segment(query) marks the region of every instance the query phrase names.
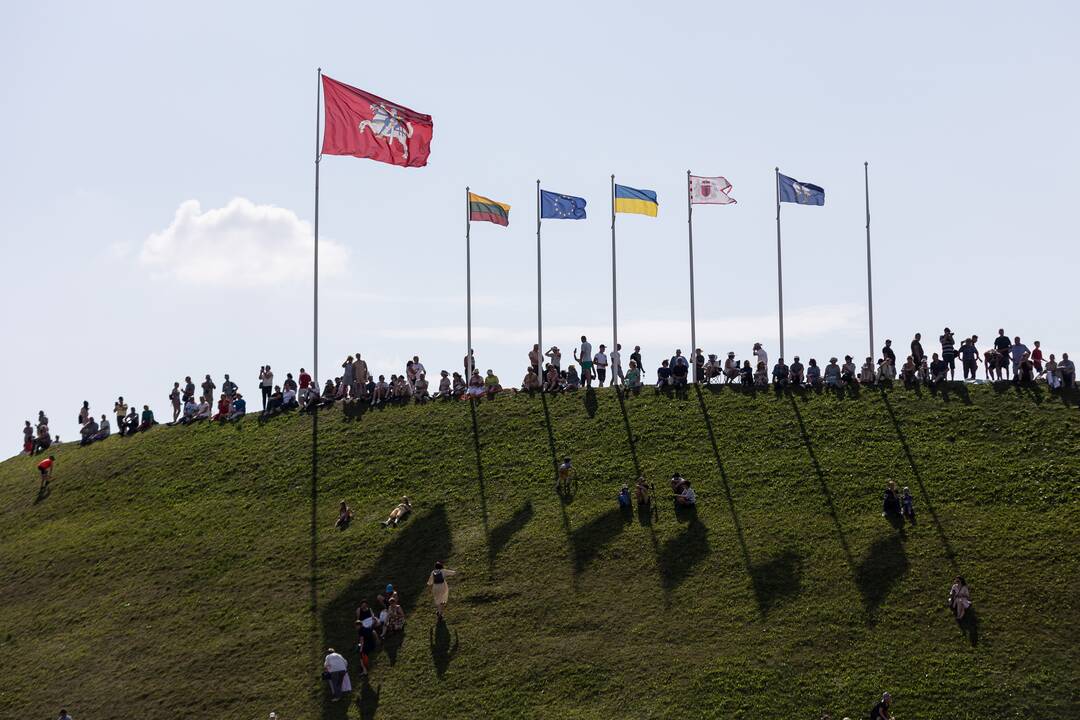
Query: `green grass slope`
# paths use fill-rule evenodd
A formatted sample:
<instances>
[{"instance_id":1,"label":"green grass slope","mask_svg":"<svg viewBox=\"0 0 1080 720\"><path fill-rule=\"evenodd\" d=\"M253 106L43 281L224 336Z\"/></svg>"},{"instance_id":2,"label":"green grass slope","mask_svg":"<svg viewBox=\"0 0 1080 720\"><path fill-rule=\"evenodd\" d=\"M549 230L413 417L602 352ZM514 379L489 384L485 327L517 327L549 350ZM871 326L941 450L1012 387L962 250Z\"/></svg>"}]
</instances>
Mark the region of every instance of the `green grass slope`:
<instances>
[{"instance_id":1,"label":"green grass slope","mask_svg":"<svg viewBox=\"0 0 1080 720\"><path fill-rule=\"evenodd\" d=\"M770 718L864 717L882 689L893 692L897 718L1074 718L1080 716L1077 627L1080 411L1042 389L980 386L937 394L904 390L778 397L710 388L681 400L645 394L622 402L613 390L548 398L506 397L473 408L463 403L387 409L348 419L336 408L320 416L320 475L313 493L310 478L311 419L292 416L226 427L165 428L84 448L61 447L52 492L39 499L33 461L23 456L0 463L0 718L44 717L65 705L79 718L258 718L275 709L281 718L549 718L671 717ZM354 607L388 582L399 586L408 616L405 634L374 657L371 678L348 703L329 704L319 674L324 647L350 648ZM662 487L675 469L694 481L701 505L696 517L677 517L665 497L654 518L619 515L614 498L617 485L641 472ZM880 491L889 477L913 489L919 524L898 531L880 515ZM455 568L448 624L436 627L424 581L436 558ZM965 573L974 592L975 623L960 629L943 606L952 576ZM553 462L572 453L580 476L576 496L564 504L553 492ZM403 493L415 499L418 511L396 531L377 524ZM358 513L351 529L334 530L336 504L346 497Z\"/></svg>"}]
</instances>

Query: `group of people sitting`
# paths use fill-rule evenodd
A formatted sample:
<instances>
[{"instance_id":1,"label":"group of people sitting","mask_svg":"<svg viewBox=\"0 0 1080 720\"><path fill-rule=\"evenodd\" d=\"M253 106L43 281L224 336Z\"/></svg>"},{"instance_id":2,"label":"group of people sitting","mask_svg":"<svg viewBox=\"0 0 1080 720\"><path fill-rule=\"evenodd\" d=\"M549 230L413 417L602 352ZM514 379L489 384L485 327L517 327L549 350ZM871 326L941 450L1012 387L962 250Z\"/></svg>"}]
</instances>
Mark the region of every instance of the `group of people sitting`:
<instances>
[{"instance_id":1,"label":"group of people sitting","mask_svg":"<svg viewBox=\"0 0 1080 720\"><path fill-rule=\"evenodd\" d=\"M385 640L388 634L400 632L404 629L406 619L398 593L392 584L387 584L384 591L377 594L374 609L366 600L361 600L356 610L355 624L357 632L357 644L355 649L360 659L360 675L366 675L370 665L370 657Z\"/></svg>"},{"instance_id":2,"label":"group of people sitting","mask_svg":"<svg viewBox=\"0 0 1080 720\"><path fill-rule=\"evenodd\" d=\"M115 402L113 411L116 422L116 431L119 436L128 436L145 431L157 424L152 411L148 405L144 405L141 414L133 404L129 407L122 396ZM78 419L80 426L80 445L84 446L108 438L112 433L112 427L106 414L102 414L99 423L95 418L90 409L88 401L84 401L80 409Z\"/></svg>"},{"instance_id":3,"label":"group of people sitting","mask_svg":"<svg viewBox=\"0 0 1080 720\"><path fill-rule=\"evenodd\" d=\"M676 509L696 506L696 494L689 481L676 472L672 476L670 480L673 501ZM651 510L653 499L656 493L655 485L647 481L643 476L638 476L634 490L634 497L640 510ZM617 496L617 501L621 509L628 510L632 507L631 492L628 484L623 484Z\"/></svg>"},{"instance_id":4,"label":"group of people sitting","mask_svg":"<svg viewBox=\"0 0 1080 720\"><path fill-rule=\"evenodd\" d=\"M43 411L39 411L36 425L32 425L29 420L25 421L24 429L23 451L29 455L33 455L44 452L54 444L59 444L60 440L58 435L54 437L50 435L49 422Z\"/></svg>"}]
</instances>

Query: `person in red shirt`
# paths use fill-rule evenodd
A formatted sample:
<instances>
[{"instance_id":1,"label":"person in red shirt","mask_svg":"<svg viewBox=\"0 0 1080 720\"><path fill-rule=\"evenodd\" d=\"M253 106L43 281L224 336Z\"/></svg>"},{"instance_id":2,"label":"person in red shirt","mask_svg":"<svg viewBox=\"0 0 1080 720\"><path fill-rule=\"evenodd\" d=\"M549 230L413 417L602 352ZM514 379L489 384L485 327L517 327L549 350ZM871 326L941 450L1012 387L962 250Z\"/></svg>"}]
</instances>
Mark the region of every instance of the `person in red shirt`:
<instances>
[{"instance_id":1,"label":"person in red shirt","mask_svg":"<svg viewBox=\"0 0 1080 720\"><path fill-rule=\"evenodd\" d=\"M55 457L52 455L38 463L37 467L40 473L41 483L40 489L44 490L48 485L52 475L53 468L55 464Z\"/></svg>"},{"instance_id":2,"label":"person in red shirt","mask_svg":"<svg viewBox=\"0 0 1080 720\"><path fill-rule=\"evenodd\" d=\"M1034 343L1034 348L1031 353L1030 359L1032 362L1037 373L1043 373L1043 354L1040 341L1036 340Z\"/></svg>"},{"instance_id":3,"label":"person in red shirt","mask_svg":"<svg viewBox=\"0 0 1080 720\"><path fill-rule=\"evenodd\" d=\"M300 368L298 379L299 383L298 399L301 407L306 407L306 402L309 394L309 390L312 380L310 373L309 375L304 368Z\"/></svg>"},{"instance_id":4,"label":"person in red shirt","mask_svg":"<svg viewBox=\"0 0 1080 720\"><path fill-rule=\"evenodd\" d=\"M214 421L224 422L228 417L231 411L231 402L225 394L221 394L217 407L217 412L212 419Z\"/></svg>"}]
</instances>

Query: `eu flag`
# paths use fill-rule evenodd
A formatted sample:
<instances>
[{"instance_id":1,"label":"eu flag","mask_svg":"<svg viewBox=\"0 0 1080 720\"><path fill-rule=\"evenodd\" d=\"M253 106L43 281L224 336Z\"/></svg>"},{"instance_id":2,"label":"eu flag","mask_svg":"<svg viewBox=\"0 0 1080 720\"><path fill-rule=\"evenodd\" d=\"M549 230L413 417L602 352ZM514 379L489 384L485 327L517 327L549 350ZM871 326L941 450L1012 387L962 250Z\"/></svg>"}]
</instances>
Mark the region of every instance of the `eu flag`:
<instances>
[{"instance_id":1,"label":"eu flag","mask_svg":"<svg viewBox=\"0 0 1080 720\"><path fill-rule=\"evenodd\" d=\"M582 198L541 190L541 217L549 219L586 219L586 200Z\"/></svg>"},{"instance_id":2,"label":"eu flag","mask_svg":"<svg viewBox=\"0 0 1080 720\"><path fill-rule=\"evenodd\" d=\"M812 184L798 181L780 173L779 178L779 193L781 202L821 206L825 205L825 192L822 187Z\"/></svg>"}]
</instances>

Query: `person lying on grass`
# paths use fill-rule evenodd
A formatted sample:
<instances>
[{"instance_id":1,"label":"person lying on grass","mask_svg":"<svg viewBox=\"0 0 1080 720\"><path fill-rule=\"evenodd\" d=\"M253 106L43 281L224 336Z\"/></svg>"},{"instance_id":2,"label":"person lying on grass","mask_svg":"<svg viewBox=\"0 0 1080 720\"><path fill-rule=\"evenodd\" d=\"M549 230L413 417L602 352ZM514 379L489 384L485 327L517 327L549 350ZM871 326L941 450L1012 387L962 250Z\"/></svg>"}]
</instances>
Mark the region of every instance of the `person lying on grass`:
<instances>
[{"instance_id":1,"label":"person lying on grass","mask_svg":"<svg viewBox=\"0 0 1080 720\"><path fill-rule=\"evenodd\" d=\"M387 519L381 523L385 527L395 527L411 512L412 508L411 502L406 495L401 501L390 513Z\"/></svg>"}]
</instances>

